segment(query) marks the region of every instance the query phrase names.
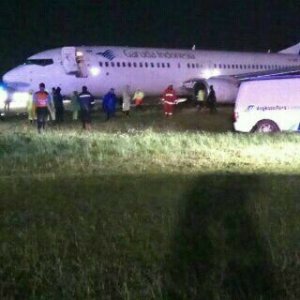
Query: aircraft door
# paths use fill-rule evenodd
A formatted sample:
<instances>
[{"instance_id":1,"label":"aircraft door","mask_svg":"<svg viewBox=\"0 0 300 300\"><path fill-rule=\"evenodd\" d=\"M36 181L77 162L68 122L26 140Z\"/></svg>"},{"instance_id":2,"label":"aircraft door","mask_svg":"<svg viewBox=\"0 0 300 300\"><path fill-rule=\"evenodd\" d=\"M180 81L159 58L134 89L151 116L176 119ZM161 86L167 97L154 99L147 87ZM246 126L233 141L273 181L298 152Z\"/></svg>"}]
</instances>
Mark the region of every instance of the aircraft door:
<instances>
[{"instance_id":1,"label":"aircraft door","mask_svg":"<svg viewBox=\"0 0 300 300\"><path fill-rule=\"evenodd\" d=\"M88 58L85 52L85 56L82 51L76 51L76 60L78 68L78 73L75 75L78 77L84 77L84 78L88 77L88 73L87 62Z\"/></svg>"},{"instance_id":2,"label":"aircraft door","mask_svg":"<svg viewBox=\"0 0 300 300\"><path fill-rule=\"evenodd\" d=\"M62 64L67 74L77 74L79 70L76 58L76 48L74 47L63 47L61 52L62 58Z\"/></svg>"}]
</instances>

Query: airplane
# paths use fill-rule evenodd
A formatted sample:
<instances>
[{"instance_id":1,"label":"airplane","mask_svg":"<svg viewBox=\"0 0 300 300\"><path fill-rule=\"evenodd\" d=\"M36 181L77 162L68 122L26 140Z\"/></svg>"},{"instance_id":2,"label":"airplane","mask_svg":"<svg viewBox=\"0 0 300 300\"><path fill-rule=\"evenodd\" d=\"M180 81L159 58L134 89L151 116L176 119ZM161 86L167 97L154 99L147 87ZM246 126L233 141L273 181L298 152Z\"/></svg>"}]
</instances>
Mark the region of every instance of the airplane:
<instances>
[{"instance_id":1,"label":"airplane","mask_svg":"<svg viewBox=\"0 0 300 300\"><path fill-rule=\"evenodd\" d=\"M102 97L111 87L115 89L117 96L121 95L124 88L129 85L131 91L141 89L149 96L161 95L165 88L172 84L178 95L186 95L195 92L196 87L204 88L207 92L210 85L214 86L218 103L234 103L240 82L250 77L263 76L272 74L299 71L300 65L300 43L276 53L263 53L216 51L189 49L138 48L126 47L98 46L69 46L43 51L27 58L23 64L16 67L4 74L3 82L8 89L0 91L0 101L9 96L12 105L20 106L27 99L29 90L37 90L39 83L44 82L49 92L52 87L60 87L64 95L70 95L76 90L81 92L82 86L87 86L90 92L96 97Z\"/></svg>"}]
</instances>

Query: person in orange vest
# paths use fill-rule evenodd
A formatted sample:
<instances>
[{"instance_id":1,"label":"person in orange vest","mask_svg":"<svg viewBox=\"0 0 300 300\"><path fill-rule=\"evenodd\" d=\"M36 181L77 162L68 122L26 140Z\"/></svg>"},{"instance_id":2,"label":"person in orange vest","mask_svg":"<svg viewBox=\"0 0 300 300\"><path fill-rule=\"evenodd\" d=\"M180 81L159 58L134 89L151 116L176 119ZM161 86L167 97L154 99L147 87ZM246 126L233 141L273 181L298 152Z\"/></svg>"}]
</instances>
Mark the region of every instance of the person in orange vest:
<instances>
[{"instance_id":1,"label":"person in orange vest","mask_svg":"<svg viewBox=\"0 0 300 300\"><path fill-rule=\"evenodd\" d=\"M133 99L133 100L135 104L136 109L137 108L141 108L142 106L145 95L144 92L139 89L138 88L134 94Z\"/></svg>"},{"instance_id":2,"label":"person in orange vest","mask_svg":"<svg viewBox=\"0 0 300 300\"><path fill-rule=\"evenodd\" d=\"M167 89L165 90L163 95L162 100L164 104L164 110L165 116L172 116L173 114L174 106L176 105L176 101L177 97L174 88L173 90L173 85L169 85Z\"/></svg>"},{"instance_id":3,"label":"person in orange vest","mask_svg":"<svg viewBox=\"0 0 300 300\"><path fill-rule=\"evenodd\" d=\"M33 96L33 102L36 108L37 122L37 128L39 133L41 133L42 128L44 131L45 127L46 121L48 114L48 106L51 100L50 95L45 90L45 84L40 82L39 87L39 91L36 92Z\"/></svg>"}]
</instances>

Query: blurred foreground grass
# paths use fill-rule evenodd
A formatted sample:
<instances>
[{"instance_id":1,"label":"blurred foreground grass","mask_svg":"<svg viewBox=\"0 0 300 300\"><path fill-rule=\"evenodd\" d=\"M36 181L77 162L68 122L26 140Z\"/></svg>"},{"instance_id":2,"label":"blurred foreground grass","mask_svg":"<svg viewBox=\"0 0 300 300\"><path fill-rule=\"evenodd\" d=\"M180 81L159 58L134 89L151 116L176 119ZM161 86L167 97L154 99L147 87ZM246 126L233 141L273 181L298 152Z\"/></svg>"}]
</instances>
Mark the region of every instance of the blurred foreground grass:
<instances>
[{"instance_id":1,"label":"blurred foreground grass","mask_svg":"<svg viewBox=\"0 0 300 300\"><path fill-rule=\"evenodd\" d=\"M52 127L43 135L39 135L21 119L0 123L0 215L0 297L24 299L256 299L298 299L300 295L300 240L299 201L300 179L299 138L297 134L261 135L246 135L231 133L230 108L222 108L218 115L198 114L191 109L182 110L171 120L166 120L154 109L134 114L128 119L120 116L111 122L106 123L96 116L92 133L81 132L80 125L69 123L60 128Z\"/></svg>"}]
</instances>

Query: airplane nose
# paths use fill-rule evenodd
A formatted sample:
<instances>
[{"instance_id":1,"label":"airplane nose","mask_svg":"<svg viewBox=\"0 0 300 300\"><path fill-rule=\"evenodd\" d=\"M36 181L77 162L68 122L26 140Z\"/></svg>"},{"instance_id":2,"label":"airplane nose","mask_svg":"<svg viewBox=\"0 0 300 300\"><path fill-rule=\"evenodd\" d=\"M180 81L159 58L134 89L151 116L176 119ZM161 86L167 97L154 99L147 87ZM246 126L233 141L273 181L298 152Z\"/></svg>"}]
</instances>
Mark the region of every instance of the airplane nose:
<instances>
[{"instance_id":1,"label":"airplane nose","mask_svg":"<svg viewBox=\"0 0 300 300\"><path fill-rule=\"evenodd\" d=\"M29 85L29 84L26 79L26 77L24 73L21 73L17 70L13 69L4 74L2 79L5 84L10 87L16 89L23 89L28 87Z\"/></svg>"},{"instance_id":2,"label":"airplane nose","mask_svg":"<svg viewBox=\"0 0 300 300\"><path fill-rule=\"evenodd\" d=\"M4 74L2 80L3 78L3 82L8 84L11 83L23 81L21 79L20 73L15 70L13 70L15 69L11 70Z\"/></svg>"},{"instance_id":3,"label":"airplane nose","mask_svg":"<svg viewBox=\"0 0 300 300\"><path fill-rule=\"evenodd\" d=\"M7 83L13 81L12 78L13 80L12 71L10 71L4 74L2 79L4 83Z\"/></svg>"}]
</instances>

